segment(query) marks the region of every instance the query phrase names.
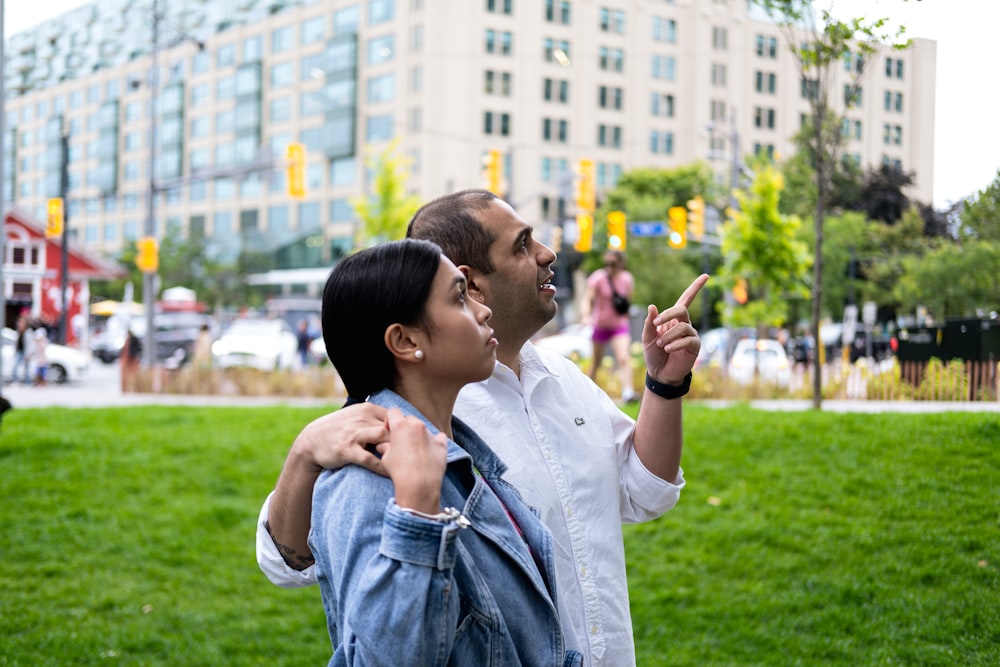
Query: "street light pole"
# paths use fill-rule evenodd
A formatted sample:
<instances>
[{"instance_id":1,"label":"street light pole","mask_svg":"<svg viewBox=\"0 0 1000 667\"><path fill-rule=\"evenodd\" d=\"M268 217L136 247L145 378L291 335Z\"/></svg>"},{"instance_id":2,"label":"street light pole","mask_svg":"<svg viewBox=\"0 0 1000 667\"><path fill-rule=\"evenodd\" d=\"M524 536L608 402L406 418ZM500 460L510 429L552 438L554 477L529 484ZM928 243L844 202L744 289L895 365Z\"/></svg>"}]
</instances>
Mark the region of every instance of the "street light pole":
<instances>
[{"instance_id":1,"label":"street light pole","mask_svg":"<svg viewBox=\"0 0 1000 667\"><path fill-rule=\"evenodd\" d=\"M6 256L5 244L6 238L5 224L6 216L5 208L6 200L4 193L6 178L4 171L6 128L6 114L5 103L6 97L5 78L3 74L6 70L5 65L4 14L4 0L0 0L0 329L6 326L6 285L4 277L4 268ZM2 354L0 354L0 378L3 378L2 359ZM0 380L0 388L2 388L2 380Z\"/></svg>"},{"instance_id":2,"label":"street light pole","mask_svg":"<svg viewBox=\"0 0 1000 667\"><path fill-rule=\"evenodd\" d=\"M148 166L148 180L146 198L147 207L144 231L146 237L156 237L155 210L155 203L157 192L155 181L157 127L157 111L159 91L159 69L158 65L159 35L159 11L158 0L151 1L152 22L152 36L151 69L148 84L150 88ZM143 271L143 299L145 310L146 329L143 348L143 366L151 370L155 364L154 343L154 320L156 271Z\"/></svg>"}]
</instances>

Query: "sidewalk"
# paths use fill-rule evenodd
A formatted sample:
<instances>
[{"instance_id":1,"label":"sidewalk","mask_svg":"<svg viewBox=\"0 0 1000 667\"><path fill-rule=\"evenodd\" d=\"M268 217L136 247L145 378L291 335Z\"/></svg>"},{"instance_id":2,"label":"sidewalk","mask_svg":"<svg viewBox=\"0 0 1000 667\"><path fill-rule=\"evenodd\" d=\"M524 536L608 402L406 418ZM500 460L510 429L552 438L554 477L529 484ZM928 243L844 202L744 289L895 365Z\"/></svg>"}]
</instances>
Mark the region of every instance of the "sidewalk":
<instances>
[{"instance_id":1,"label":"sidewalk","mask_svg":"<svg viewBox=\"0 0 1000 667\"><path fill-rule=\"evenodd\" d=\"M152 405L170 405L204 407L247 407L281 405L304 407L324 406L339 407L345 399L333 396L326 399L277 396L240 396L123 393L118 389L93 390L71 385L50 385L42 387L27 385L4 384L2 396L10 401L14 409L54 407L89 408Z\"/></svg>"},{"instance_id":2,"label":"sidewalk","mask_svg":"<svg viewBox=\"0 0 1000 667\"><path fill-rule=\"evenodd\" d=\"M338 407L343 404L343 397L314 398L275 396L244 396L123 393L118 389L91 390L77 386L51 385L40 387L7 384L3 388L3 395L15 408L39 408L55 406L81 408L150 405L170 405L216 407L231 406L246 407L280 405L303 407L325 406ZM1000 412L1000 402L899 401L827 400L822 403L822 411L838 413L873 413ZM801 411L813 409L811 400L776 399L751 401L746 404L754 409L776 411ZM689 400L689 404L720 408L741 405L739 401L713 400Z\"/></svg>"}]
</instances>

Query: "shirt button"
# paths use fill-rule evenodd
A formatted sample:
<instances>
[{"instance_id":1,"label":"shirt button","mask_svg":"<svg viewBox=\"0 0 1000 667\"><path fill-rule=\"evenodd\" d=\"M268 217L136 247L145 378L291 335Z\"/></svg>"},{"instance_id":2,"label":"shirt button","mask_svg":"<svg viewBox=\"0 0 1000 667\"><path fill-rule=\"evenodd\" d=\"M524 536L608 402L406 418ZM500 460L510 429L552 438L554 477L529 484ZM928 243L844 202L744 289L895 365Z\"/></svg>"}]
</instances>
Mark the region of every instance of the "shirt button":
<instances>
[{"instance_id":1,"label":"shirt button","mask_svg":"<svg viewBox=\"0 0 1000 667\"><path fill-rule=\"evenodd\" d=\"M596 625L592 625L590 630L591 632L591 634L597 634L598 632L598 628Z\"/></svg>"},{"instance_id":2,"label":"shirt button","mask_svg":"<svg viewBox=\"0 0 1000 667\"><path fill-rule=\"evenodd\" d=\"M587 573L587 571L586 566L581 566L580 571L580 573L582 577L586 577Z\"/></svg>"}]
</instances>

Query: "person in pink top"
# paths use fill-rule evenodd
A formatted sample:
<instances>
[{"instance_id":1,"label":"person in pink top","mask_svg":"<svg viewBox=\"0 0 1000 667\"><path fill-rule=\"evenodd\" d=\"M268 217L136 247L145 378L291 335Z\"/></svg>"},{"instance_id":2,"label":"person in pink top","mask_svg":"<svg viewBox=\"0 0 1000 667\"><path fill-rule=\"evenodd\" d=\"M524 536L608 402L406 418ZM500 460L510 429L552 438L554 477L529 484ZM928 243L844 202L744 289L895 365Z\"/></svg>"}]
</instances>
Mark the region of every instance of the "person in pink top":
<instances>
[{"instance_id":1,"label":"person in pink top","mask_svg":"<svg viewBox=\"0 0 1000 667\"><path fill-rule=\"evenodd\" d=\"M604 355L606 347L610 343L621 385L621 399L627 402L636 400L630 350L631 341L630 320L627 308L634 291L634 280L632 274L626 270L624 253L609 249L604 256L604 268L594 271L587 279L587 288L582 311L584 323L591 323L593 330L592 337L593 351L589 376L596 381L597 370Z\"/></svg>"}]
</instances>

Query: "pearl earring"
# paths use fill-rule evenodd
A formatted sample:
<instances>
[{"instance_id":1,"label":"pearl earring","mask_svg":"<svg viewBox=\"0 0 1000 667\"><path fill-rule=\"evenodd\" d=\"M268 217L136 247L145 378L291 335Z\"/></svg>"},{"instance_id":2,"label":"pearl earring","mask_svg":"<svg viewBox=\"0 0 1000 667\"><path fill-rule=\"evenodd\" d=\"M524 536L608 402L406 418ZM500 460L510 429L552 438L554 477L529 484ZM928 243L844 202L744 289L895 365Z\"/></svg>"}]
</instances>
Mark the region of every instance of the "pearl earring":
<instances>
[{"instance_id":1,"label":"pearl earring","mask_svg":"<svg viewBox=\"0 0 1000 667\"><path fill-rule=\"evenodd\" d=\"M424 358L424 354L422 350L418 349L414 351L414 356L417 360L421 360Z\"/></svg>"}]
</instances>

